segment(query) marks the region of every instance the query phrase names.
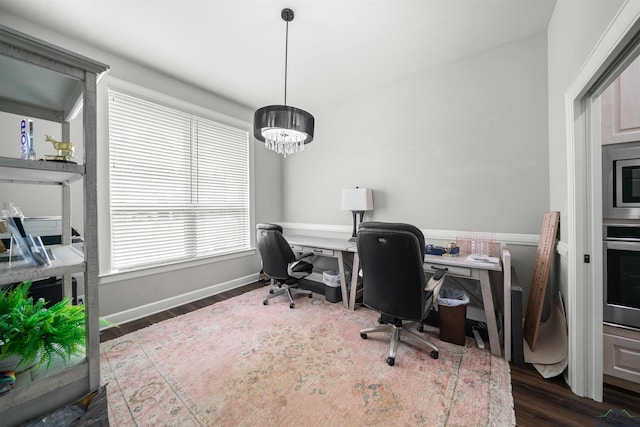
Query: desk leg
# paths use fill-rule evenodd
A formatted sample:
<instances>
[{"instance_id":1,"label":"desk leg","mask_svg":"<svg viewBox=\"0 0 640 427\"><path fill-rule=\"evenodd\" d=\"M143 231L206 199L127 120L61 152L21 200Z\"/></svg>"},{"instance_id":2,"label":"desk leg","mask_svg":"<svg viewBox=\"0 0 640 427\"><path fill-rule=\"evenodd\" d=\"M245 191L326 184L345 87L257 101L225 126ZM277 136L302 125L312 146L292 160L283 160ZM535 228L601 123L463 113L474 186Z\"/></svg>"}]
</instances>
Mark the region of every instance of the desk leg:
<instances>
[{"instance_id":1,"label":"desk leg","mask_svg":"<svg viewBox=\"0 0 640 427\"><path fill-rule=\"evenodd\" d=\"M503 294L504 304L503 311L504 309L503 318L503 334L504 348L505 358L509 363L512 359L511 352L511 333L512 324L511 313L511 285L510 280L504 280L503 287L504 285ZM510 270L509 272L504 274L511 274Z\"/></svg>"},{"instance_id":2,"label":"desk leg","mask_svg":"<svg viewBox=\"0 0 640 427\"><path fill-rule=\"evenodd\" d=\"M345 271L344 265L343 254L341 251L337 251L337 257L340 277L341 289L342 299L344 307L348 309L348 300L347 287Z\"/></svg>"},{"instance_id":3,"label":"desk leg","mask_svg":"<svg viewBox=\"0 0 640 427\"><path fill-rule=\"evenodd\" d=\"M349 310L355 310L355 302L357 293L357 289L359 273L359 256L357 252L354 253L352 271L351 286L349 302Z\"/></svg>"},{"instance_id":4,"label":"desk leg","mask_svg":"<svg viewBox=\"0 0 640 427\"><path fill-rule=\"evenodd\" d=\"M493 299L491 285L488 270L479 270L480 276L480 281L484 308L492 354L501 357L501 349L498 332Z\"/></svg>"}]
</instances>

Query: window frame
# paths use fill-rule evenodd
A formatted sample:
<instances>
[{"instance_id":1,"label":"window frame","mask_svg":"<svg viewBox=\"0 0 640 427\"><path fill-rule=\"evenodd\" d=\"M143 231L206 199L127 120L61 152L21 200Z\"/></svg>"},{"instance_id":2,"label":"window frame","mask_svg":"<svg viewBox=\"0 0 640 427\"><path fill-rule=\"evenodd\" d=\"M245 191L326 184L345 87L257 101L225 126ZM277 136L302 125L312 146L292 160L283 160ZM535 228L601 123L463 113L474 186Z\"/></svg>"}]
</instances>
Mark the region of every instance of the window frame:
<instances>
[{"instance_id":1,"label":"window frame","mask_svg":"<svg viewBox=\"0 0 640 427\"><path fill-rule=\"evenodd\" d=\"M99 118L99 123L105 143L99 145L98 187L99 195L98 201L99 223L100 278L112 277L107 283L113 280L119 280L138 277L218 262L226 261L255 254L255 237L251 231L255 225L254 198L254 147L251 123L213 110L177 97L163 93L110 76L103 81L98 90L99 104L104 112ZM110 170L109 133L109 90L112 90L150 102L159 104L201 118L214 121L220 124L246 131L248 135L248 169L249 247L245 249L218 254L204 256L187 260L168 261L158 265L135 267L128 269L112 270L111 250L110 246L111 242Z\"/></svg>"}]
</instances>

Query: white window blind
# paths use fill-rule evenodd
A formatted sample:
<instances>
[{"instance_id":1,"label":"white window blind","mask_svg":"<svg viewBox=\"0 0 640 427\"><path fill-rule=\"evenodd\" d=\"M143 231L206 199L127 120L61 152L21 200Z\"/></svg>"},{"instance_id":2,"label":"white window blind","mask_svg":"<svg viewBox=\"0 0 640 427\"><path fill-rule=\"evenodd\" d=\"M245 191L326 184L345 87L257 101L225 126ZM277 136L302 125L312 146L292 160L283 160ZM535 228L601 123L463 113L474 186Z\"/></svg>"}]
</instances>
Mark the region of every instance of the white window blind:
<instances>
[{"instance_id":1,"label":"white window blind","mask_svg":"<svg viewBox=\"0 0 640 427\"><path fill-rule=\"evenodd\" d=\"M110 206L111 224L111 271L119 271L153 266L249 249L250 242L249 187L249 140L247 131L222 124L110 89L109 96Z\"/></svg>"}]
</instances>

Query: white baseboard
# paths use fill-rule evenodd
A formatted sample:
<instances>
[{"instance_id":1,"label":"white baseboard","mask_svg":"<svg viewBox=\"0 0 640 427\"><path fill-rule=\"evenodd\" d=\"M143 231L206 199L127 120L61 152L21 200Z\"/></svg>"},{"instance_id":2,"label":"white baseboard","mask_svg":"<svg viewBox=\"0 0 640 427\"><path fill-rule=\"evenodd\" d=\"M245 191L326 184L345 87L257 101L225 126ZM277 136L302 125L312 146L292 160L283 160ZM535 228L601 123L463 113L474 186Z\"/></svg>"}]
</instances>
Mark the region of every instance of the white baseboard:
<instances>
[{"instance_id":1,"label":"white baseboard","mask_svg":"<svg viewBox=\"0 0 640 427\"><path fill-rule=\"evenodd\" d=\"M259 274L254 274L217 284L173 297L162 300L109 315L105 316L105 320L115 324L123 324L135 320L204 298L249 284L256 282L259 278Z\"/></svg>"}]
</instances>

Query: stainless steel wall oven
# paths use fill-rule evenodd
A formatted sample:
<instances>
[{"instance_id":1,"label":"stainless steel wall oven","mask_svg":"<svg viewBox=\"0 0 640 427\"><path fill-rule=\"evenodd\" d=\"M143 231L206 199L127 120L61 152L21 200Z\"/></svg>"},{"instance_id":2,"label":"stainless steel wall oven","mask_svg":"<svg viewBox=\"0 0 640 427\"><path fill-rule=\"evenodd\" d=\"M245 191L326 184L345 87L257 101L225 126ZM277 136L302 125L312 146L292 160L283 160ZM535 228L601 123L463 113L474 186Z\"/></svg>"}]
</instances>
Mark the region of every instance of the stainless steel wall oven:
<instances>
[{"instance_id":1,"label":"stainless steel wall oven","mask_svg":"<svg viewBox=\"0 0 640 427\"><path fill-rule=\"evenodd\" d=\"M603 153L602 157L603 165L603 217L609 219L640 219L640 142L632 142L628 143L612 144L603 146Z\"/></svg>"},{"instance_id":2,"label":"stainless steel wall oven","mask_svg":"<svg viewBox=\"0 0 640 427\"><path fill-rule=\"evenodd\" d=\"M604 240L603 244L604 268L604 296L603 319L607 323L632 327L640 330L640 221L634 222L615 223L605 222L603 232Z\"/></svg>"}]
</instances>

